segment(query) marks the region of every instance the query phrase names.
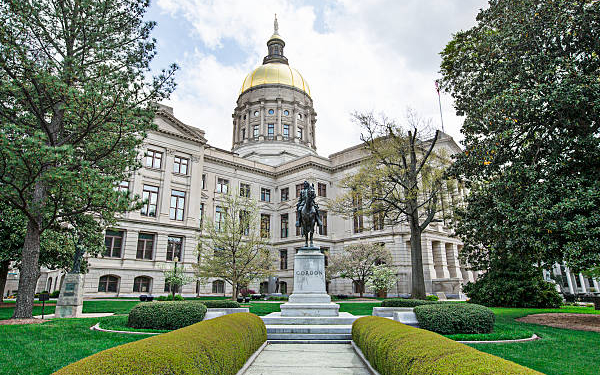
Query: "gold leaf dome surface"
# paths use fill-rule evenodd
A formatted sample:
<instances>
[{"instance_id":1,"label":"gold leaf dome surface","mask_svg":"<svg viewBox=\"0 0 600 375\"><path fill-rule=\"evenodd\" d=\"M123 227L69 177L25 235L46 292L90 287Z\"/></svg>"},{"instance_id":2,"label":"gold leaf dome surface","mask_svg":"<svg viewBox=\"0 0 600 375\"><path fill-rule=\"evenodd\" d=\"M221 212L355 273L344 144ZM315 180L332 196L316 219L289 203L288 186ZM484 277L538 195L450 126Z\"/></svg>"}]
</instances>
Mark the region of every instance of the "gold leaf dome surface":
<instances>
[{"instance_id":1,"label":"gold leaf dome surface","mask_svg":"<svg viewBox=\"0 0 600 375\"><path fill-rule=\"evenodd\" d=\"M310 96L310 90L307 82L297 70L286 64L273 62L261 65L246 76L241 87L240 94L251 88L261 85L268 84L279 84L294 87L303 91Z\"/></svg>"}]
</instances>

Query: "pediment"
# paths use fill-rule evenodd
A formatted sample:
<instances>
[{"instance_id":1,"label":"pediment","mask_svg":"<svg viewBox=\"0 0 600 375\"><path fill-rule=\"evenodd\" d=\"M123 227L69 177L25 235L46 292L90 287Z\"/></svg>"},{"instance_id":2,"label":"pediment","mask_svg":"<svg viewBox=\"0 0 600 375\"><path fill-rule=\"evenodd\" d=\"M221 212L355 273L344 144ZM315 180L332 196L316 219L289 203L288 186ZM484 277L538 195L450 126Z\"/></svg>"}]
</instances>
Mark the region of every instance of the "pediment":
<instances>
[{"instance_id":1,"label":"pediment","mask_svg":"<svg viewBox=\"0 0 600 375\"><path fill-rule=\"evenodd\" d=\"M290 201L285 201L287 202L280 203L279 207L280 211L282 209L288 209L292 208L292 205L288 202Z\"/></svg>"},{"instance_id":2,"label":"pediment","mask_svg":"<svg viewBox=\"0 0 600 375\"><path fill-rule=\"evenodd\" d=\"M275 206L274 208L272 204L265 203L263 202L262 201L259 207L262 209L267 210L275 210Z\"/></svg>"},{"instance_id":3,"label":"pediment","mask_svg":"<svg viewBox=\"0 0 600 375\"><path fill-rule=\"evenodd\" d=\"M159 132L170 135L201 143L206 143L206 139L204 137L204 131L185 124L177 119L170 113L163 110L159 110L154 118L154 122L157 126Z\"/></svg>"}]
</instances>

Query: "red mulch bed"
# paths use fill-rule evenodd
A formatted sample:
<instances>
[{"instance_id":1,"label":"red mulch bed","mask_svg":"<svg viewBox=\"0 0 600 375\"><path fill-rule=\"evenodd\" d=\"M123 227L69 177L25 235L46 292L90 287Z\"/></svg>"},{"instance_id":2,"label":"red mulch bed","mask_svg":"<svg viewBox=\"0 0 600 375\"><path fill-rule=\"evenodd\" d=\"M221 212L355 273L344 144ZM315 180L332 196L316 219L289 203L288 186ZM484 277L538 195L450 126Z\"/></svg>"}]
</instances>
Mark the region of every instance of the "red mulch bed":
<instances>
[{"instance_id":1,"label":"red mulch bed","mask_svg":"<svg viewBox=\"0 0 600 375\"><path fill-rule=\"evenodd\" d=\"M35 324L39 324L48 321L47 319L39 319L34 318L30 319L14 319L0 320L0 325L16 325Z\"/></svg>"},{"instance_id":2,"label":"red mulch bed","mask_svg":"<svg viewBox=\"0 0 600 375\"><path fill-rule=\"evenodd\" d=\"M557 328L597 332L600 332L600 315L586 314L560 313L545 313L543 314L536 314L516 319L518 321L526 323L530 323L544 325Z\"/></svg>"}]
</instances>

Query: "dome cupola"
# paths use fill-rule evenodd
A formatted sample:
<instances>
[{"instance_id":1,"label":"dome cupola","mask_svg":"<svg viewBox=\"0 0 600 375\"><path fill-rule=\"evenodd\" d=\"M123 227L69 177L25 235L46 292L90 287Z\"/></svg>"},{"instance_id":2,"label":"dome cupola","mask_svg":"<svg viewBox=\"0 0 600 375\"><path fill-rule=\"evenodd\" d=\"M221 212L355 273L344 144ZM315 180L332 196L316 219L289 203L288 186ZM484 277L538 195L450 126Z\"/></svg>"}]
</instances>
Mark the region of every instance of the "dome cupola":
<instances>
[{"instance_id":1,"label":"dome cupola","mask_svg":"<svg viewBox=\"0 0 600 375\"><path fill-rule=\"evenodd\" d=\"M268 54L263 60L263 64L248 74L242 84L233 117L233 144L232 151L237 153L242 157L272 165L277 165L310 154L316 154L315 135L316 112L314 111L308 83L297 70L289 66L287 57L283 53L285 42L279 34L279 25L275 16L273 34L267 42Z\"/></svg>"}]
</instances>

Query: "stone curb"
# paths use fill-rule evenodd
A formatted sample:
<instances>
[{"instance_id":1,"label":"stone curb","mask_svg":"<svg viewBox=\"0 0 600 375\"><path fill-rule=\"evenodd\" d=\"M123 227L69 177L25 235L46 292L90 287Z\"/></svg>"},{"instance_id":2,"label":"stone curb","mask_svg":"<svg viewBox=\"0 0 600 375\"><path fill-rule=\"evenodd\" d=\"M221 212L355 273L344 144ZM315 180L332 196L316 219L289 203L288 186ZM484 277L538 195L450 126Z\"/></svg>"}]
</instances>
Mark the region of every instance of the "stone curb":
<instances>
[{"instance_id":1,"label":"stone curb","mask_svg":"<svg viewBox=\"0 0 600 375\"><path fill-rule=\"evenodd\" d=\"M90 330L97 331L115 333L131 334L142 335L158 335L162 333L154 332L148 332L130 331L126 331L114 330L104 329L100 328L100 322L97 323L97 324L91 327L90 326Z\"/></svg>"},{"instance_id":2,"label":"stone curb","mask_svg":"<svg viewBox=\"0 0 600 375\"><path fill-rule=\"evenodd\" d=\"M367 369L371 375L380 375L377 370L374 369L364 355L361 350L355 343L353 340L350 342L355 352L359 357L365 365Z\"/></svg>"},{"instance_id":3,"label":"stone curb","mask_svg":"<svg viewBox=\"0 0 600 375\"><path fill-rule=\"evenodd\" d=\"M488 344L488 343L492 344L513 343L527 342L537 340L541 338L535 334L534 334L529 338L521 339L505 340L483 341L456 341L463 344Z\"/></svg>"},{"instance_id":4,"label":"stone curb","mask_svg":"<svg viewBox=\"0 0 600 375\"><path fill-rule=\"evenodd\" d=\"M236 374L237 375L243 375L253 363L260 354L268 344L270 342L266 341L265 341L257 351L252 354L248 359L244 365Z\"/></svg>"}]
</instances>

